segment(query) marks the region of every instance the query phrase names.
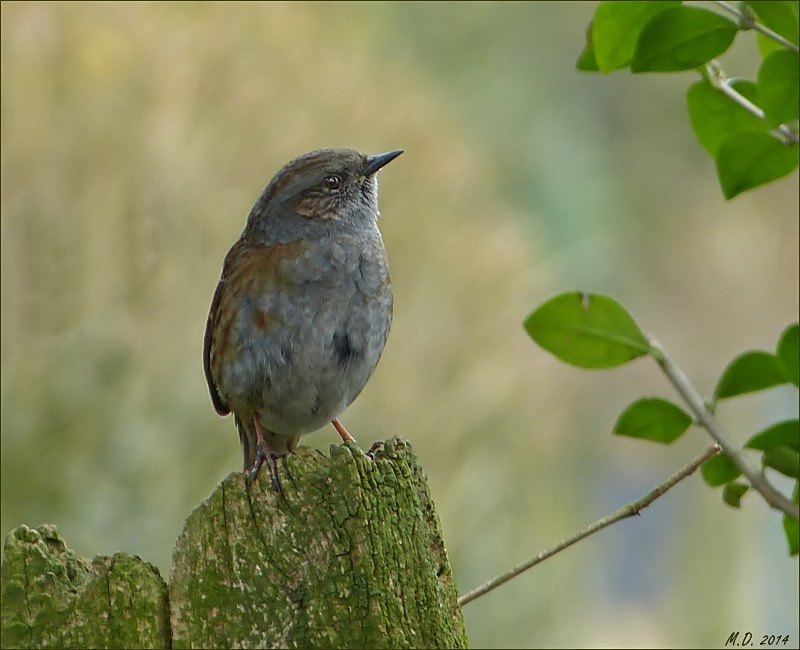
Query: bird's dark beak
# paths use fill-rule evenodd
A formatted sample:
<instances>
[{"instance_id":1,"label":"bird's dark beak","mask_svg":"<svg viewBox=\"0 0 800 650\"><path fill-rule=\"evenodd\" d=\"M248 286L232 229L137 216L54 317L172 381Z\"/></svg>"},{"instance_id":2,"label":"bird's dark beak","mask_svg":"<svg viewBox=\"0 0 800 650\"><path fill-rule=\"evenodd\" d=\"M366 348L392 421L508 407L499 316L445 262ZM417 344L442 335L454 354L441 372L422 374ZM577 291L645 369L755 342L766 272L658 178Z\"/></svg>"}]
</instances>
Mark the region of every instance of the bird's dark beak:
<instances>
[{"instance_id":1,"label":"bird's dark beak","mask_svg":"<svg viewBox=\"0 0 800 650\"><path fill-rule=\"evenodd\" d=\"M375 173L381 168L403 153L403 150L395 150L382 154L367 156L366 159L366 166L361 173L365 176L369 176Z\"/></svg>"}]
</instances>

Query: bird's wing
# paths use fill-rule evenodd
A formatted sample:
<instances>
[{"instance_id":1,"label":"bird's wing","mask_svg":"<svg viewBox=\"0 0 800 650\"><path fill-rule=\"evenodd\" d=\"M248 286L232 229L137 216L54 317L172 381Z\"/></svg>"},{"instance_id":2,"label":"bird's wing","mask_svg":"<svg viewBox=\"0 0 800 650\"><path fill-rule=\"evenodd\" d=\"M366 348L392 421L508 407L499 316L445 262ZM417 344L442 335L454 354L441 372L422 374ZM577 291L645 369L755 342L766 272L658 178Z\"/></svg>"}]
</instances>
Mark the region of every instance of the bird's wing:
<instances>
[{"instance_id":1,"label":"bird's wing","mask_svg":"<svg viewBox=\"0 0 800 650\"><path fill-rule=\"evenodd\" d=\"M245 297L273 292L280 293L287 285L296 284L315 278L322 273L300 261L307 247L307 242L297 241L266 246L251 243L246 239L241 239L231 248L225 259L221 278L214 293L207 321L204 340L204 369L213 405L220 415L227 415L232 410L220 394L214 377L219 374L216 359L218 348L227 344L238 308ZM259 313L259 326L263 329L281 321L281 313Z\"/></svg>"}]
</instances>

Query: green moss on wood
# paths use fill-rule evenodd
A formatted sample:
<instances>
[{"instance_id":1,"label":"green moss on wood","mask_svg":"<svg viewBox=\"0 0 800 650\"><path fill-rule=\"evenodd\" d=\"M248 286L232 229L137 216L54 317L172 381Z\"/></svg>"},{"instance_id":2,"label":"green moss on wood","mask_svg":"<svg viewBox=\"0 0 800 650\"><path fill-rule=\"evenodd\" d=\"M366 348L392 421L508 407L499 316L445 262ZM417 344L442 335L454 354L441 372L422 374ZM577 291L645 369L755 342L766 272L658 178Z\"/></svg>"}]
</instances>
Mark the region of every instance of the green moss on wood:
<instances>
[{"instance_id":1,"label":"green moss on wood","mask_svg":"<svg viewBox=\"0 0 800 650\"><path fill-rule=\"evenodd\" d=\"M18 527L7 537L0 586L2 601L0 644L3 648L374 647L466 647L464 627L437 517L423 475L407 442L395 437L369 459L354 443L332 447L330 456L305 448L278 463L283 495L276 493L265 470L253 486L239 473L231 474L189 517L174 550L170 593L155 567L137 557L121 554L88 561L69 550L55 526Z\"/></svg>"},{"instance_id":2,"label":"green moss on wood","mask_svg":"<svg viewBox=\"0 0 800 650\"><path fill-rule=\"evenodd\" d=\"M251 486L239 472L228 476L212 496L191 514L175 548L171 583L173 647L466 647L463 622L437 519L423 475L407 442L397 438L390 440L371 460L354 443L332 447L330 458L315 450L300 448L297 453L278 462L283 498L272 488L267 471Z\"/></svg>"},{"instance_id":3,"label":"green moss on wood","mask_svg":"<svg viewBox=\"0 0 800 650\"><path fill-rule=\"evenodd\" d=\"M23 525L13 530L7 537L0 586L2 593L2 621L0 625L0 645L5 648L80 648L95 647L144 648L168 648L170 643L167 587L155 567L139 558L119 553L111 557L98 557L92 562L78 556L68 548L55 526L45 525L33 530Z\"/></svg>"}]
</instances>

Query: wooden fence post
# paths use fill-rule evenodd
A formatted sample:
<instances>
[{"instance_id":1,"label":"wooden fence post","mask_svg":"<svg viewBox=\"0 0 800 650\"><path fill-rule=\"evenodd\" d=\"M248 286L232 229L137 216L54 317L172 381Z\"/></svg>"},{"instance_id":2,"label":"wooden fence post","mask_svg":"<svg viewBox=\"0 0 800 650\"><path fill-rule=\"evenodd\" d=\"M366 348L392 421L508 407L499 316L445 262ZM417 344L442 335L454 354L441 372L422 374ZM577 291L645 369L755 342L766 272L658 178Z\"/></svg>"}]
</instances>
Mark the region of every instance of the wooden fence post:
<instances>
[{"instance_id":1,"label":"wooden fence post","mask_svg":"<svg viewBox=\"0 0 800 650\"><path fill-rule=\"evenodd\" d=\"M407 441L393 437L369 459L353 442L333 447L329 456L305 447L278 463L283 496L276 493L265 470L251 486L241 473L231 473L189 517L174 549L169 591L169 623L166 619L166 587L155 569L143 561L120 554L94 560L94 566L132 566L139 582L127 582L128 593L116 586L120 608L89 608L98 621L98 635L90 645L72 630L77 617L45 615L36 608L46 592L53 612L74 609L92 590L92 564L61 547L53 566L30 567L31 552L47 555L48 543L41 534L21 526L9 536L9 541L23 528L41 539L20 542L28 551L9 554L8 540L2 576L2 647L44 647L51 638L63 647L163 647L184 648L281 647L466 647L467 639L438 520L424 476ZM120 633L118 622L135 621L144 635L147 627L167 634L142 636L134 641ZM143 577L149 571L154 581L148 588Z\"/></svg>"}]
</instances>

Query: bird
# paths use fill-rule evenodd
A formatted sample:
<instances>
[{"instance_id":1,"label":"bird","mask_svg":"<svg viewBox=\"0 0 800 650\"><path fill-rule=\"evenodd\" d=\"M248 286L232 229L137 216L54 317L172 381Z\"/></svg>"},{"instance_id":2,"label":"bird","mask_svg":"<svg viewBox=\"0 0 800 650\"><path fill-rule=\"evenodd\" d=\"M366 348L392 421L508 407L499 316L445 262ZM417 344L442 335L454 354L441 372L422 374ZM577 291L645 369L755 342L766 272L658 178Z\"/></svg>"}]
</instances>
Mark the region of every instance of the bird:
<instances>
[{"instance_id":1,"label":"bird","mask_svg":"<svg viewBox=\"0 0 800 650\"><path fill-rule=\"evenodd\" d=\"M251 209L242 233L224 258L221 276L214 292L206 324L203 349L204 370L213 406L220 417L233 413L241 444L244 470L252 483L266 461L273 484L280 493L276 460L295 451L300 437L331 423L344 441L355 440L337 419L358 396L372 374L384 350L393 316L393 297L386 253L379 227L377 172L404 151L394 150L378 155L365 155L354 150L333 148L313 150L290 161L274 175Z\"/></svg>"}]
</instances>

